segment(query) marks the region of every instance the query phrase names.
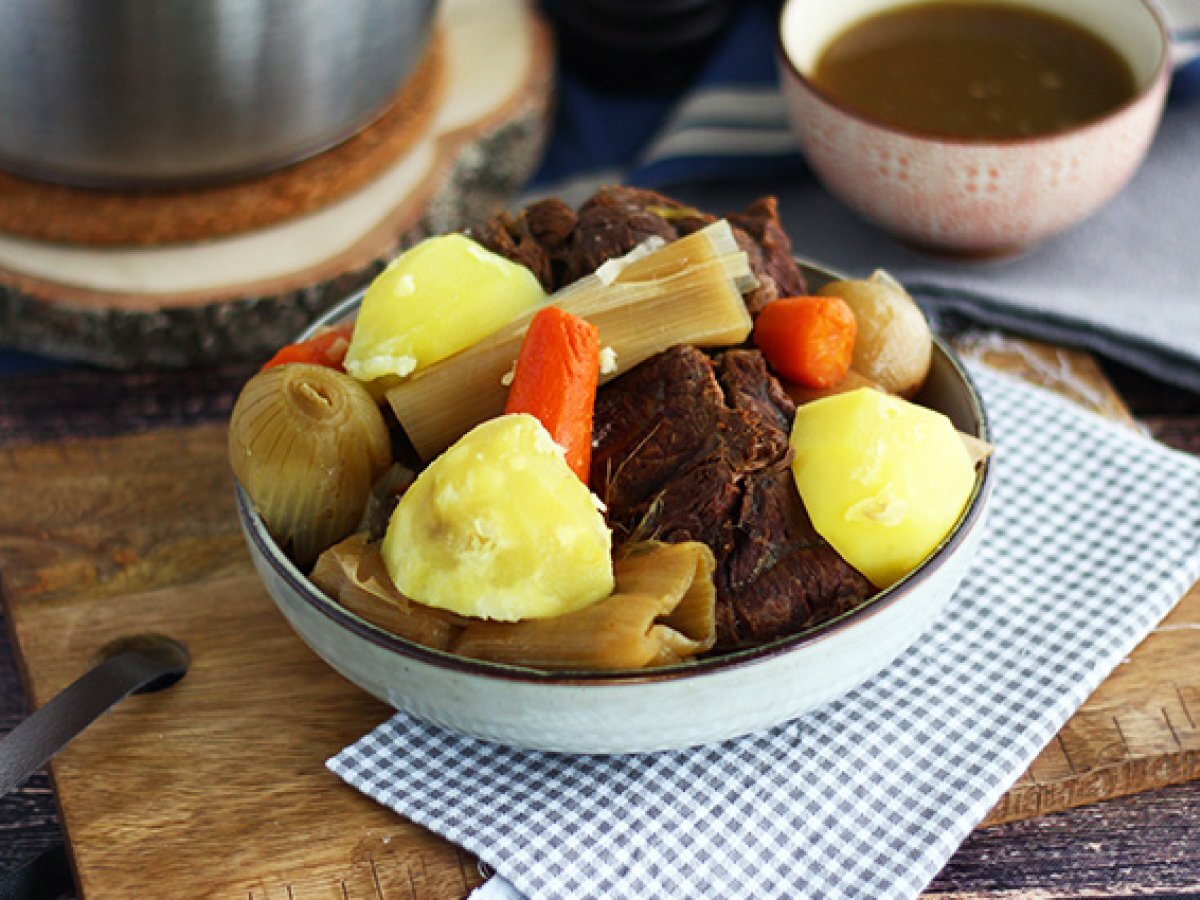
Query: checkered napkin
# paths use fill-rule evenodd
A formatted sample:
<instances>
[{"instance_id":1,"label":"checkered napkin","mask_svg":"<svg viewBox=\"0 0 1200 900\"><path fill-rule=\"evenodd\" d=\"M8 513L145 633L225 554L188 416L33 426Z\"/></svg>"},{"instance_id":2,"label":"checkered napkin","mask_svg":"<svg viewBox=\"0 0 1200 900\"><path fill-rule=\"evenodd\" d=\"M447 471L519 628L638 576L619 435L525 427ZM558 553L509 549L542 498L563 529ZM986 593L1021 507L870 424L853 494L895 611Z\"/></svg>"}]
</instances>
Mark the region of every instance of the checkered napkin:
<instances>
[{"instance_id":1,"label":"checkered napkin","mask_svg":"<svg viewBox=\"0 0 1200 900\"><path fill-rule=\"evenodd\" d=\"M774 730L702 748L631 756L574 756L518 750L473 740L399 714L328 762L334 772L371 797L476 854L501 875L479 891L490 897L786 897L908 897L916 895L1096 686L1168 611L1200 574L1200 463L1050 394L980 366L971 366L989 408L997 449L990 526L973 569L930 632L880 674L838 701Z\"/></svg>"}]
</instances>

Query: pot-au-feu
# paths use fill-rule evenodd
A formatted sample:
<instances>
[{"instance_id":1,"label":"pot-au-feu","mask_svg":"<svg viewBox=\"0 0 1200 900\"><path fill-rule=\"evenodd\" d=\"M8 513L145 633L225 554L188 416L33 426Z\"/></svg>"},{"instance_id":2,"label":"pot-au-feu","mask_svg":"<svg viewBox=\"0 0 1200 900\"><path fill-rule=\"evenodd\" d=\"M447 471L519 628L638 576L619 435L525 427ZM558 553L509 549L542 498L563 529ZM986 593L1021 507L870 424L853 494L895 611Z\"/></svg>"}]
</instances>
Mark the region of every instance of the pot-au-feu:
<instances>
[{"instance_id":1,"label":"pot-au-feu","mask_svg":"<svg viewBox=\"0 0 1200 900\"><path fill-rule=\"evenodd\" d=\"M576 211L552 198L460 233L429 238L398 256L365 291L356 318L283 348L245 385L232 414L229 449L233 471L277 543L328 597L378 627L430 648L479 659L547 669L604 670L666 665L745 648L804 631L855 608L917 567L951 531L965 510L986 445L958 433L945 416L913 402L930 367L932 334L920 310L899 284L883 273L808 290L770 197L722 220L647 190L615 186L599 191Z\"/></svg>"}]
</instances>

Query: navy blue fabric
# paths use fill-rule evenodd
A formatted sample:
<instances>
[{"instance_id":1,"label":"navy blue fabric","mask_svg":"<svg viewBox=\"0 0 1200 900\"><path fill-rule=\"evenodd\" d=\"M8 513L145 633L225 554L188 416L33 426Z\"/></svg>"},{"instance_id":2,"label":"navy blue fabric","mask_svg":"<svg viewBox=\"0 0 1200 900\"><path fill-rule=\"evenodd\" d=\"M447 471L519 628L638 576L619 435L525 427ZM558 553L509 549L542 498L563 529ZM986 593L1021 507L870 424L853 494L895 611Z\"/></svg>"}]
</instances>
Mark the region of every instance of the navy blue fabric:
<instances>
[{"instance_id":1,"label":"navy blue fabric","mask_svg":"<svg viewBox=\"0 0 1200 900\"><path fill-rule=\"evenodd\" d=\"M1178 68L1174 75L1169 98L1172 103L1182 101L1190 101L1200 97L1200 56L1189 63ZM1191 33L1191 40L1200 44L1200 28Z\"/></svg>"},{"instance_id":2,"label":"navy blue fabric","mask_svg":"<svg viewBox=\"0 0 1200 900\"><path fill-rule=\"evenodd\" d=\"M775 54L775 33L780 4L771 0L752 0L739 4L720 39L693 78L691 85L674 95L609 90L596 85L573 70L569 62L560 65L555 120L551 138L542 163L529 184L531 190L558 184L585 172L621 171L625 182L651 188L749 173L759 176L793 174L806 169L802 158L797 150L765 160L760 156L680 156L648 162L642 154L655 136L659 134L682 96L710 85L776 89L778 84ZM786 122L778 121L771 130L787 130ZM722 125L720 120L700 124Z\"/></svg>"},{"instance_id":3,"label":"navy blue fabric","mask_svg":"<svg viewBox=\"0 0 1200 900\"><path fill-rule=\"evenodd\" d=\"M77 364L54 359L46 356L21 352L14 350L0 351L0 378L32 375L55 371L62 371L82 367Z\"/></svg>"}]
</instances>

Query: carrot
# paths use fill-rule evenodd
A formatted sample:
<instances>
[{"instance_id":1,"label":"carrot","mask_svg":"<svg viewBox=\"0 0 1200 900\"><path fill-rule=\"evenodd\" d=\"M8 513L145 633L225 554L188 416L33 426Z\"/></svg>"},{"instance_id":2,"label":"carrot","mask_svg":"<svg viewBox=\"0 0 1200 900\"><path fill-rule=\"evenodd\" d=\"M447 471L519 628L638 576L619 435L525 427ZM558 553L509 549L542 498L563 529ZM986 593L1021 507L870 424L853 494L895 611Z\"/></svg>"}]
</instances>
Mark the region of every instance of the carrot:
<instances>
[{"instance_id":1,"label":"carrot","mask_svg":"<svg viewBox=\"0 0 1200 900\"><path fill-rule=\"evenodd\" d=\"M752 337L754 343L764 354L770 366L785 380L816 388L831 388L843 379L850 367L857 331L857 323L852 309L841 298L820 296L795 296L776 300L767 304L757 316Z\"/></svg>"},{"instance_id":2,"label":"carrot","mask_svg":"<svg viewBox=\"0 0 1200 900\"><path fill-rule=\"evenodd\" d=\"M344 371L343 361L347 351L354 327L353 323L325 328L306 341L285 345L262 367L264 371L278 365L297 362L314 364Z\"/></svg>"},{"instance_id":3,"label":"carrot","mask_svg":"<svg viewBox=\"0 0 1200 900\"><path fill-rule=\"evenodd\" d=\"M599 332L595 325L555 307L546 307L535 315L521 345L505 409L505 413L529 413L538 418L556 442L565 449L567 462L584 483L588 484L592 445L592 427L599 372Z\"/></svg>"}]
</instances>

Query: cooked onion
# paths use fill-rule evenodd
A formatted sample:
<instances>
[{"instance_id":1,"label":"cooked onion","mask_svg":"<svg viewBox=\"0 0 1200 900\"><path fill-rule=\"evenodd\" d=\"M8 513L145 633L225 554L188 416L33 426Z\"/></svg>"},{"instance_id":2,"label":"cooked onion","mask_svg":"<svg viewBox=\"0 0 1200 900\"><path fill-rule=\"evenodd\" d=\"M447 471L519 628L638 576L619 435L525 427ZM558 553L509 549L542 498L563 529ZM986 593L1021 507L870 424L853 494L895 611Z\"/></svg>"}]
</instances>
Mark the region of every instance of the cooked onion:
<instances>
[{"instance_id":1,"label":"cooked onion","mask_svg":"<svg viewBox=\"0 0 1200 900\"><path fill-rule=\"evenodd\" d=\"M932 340L930 329L920 309L903 288L885 272L878 271L868 280L832 281L817 292L823 295L840 297L853 309L857 323L857 335L851 369L891 393L910 398L918 392L926 377L931 363Z\"/></svg>"},{"instance_id":2,"label":"cooked onion","mask_svg":"<svg viewBox=\"0 0 1200 900\"><path fill-rule=\"evenodd\" d=\"M230 422L229 452L234 474L249 495L273 536L303 568L311 564L323 550L348 535L360 521L374 481L391 463L390 437L378 407L364 388L350 376L323 366L296 363L273 367L252 377L245 385L235 405Z\"/></svg>"}]
</instances>

